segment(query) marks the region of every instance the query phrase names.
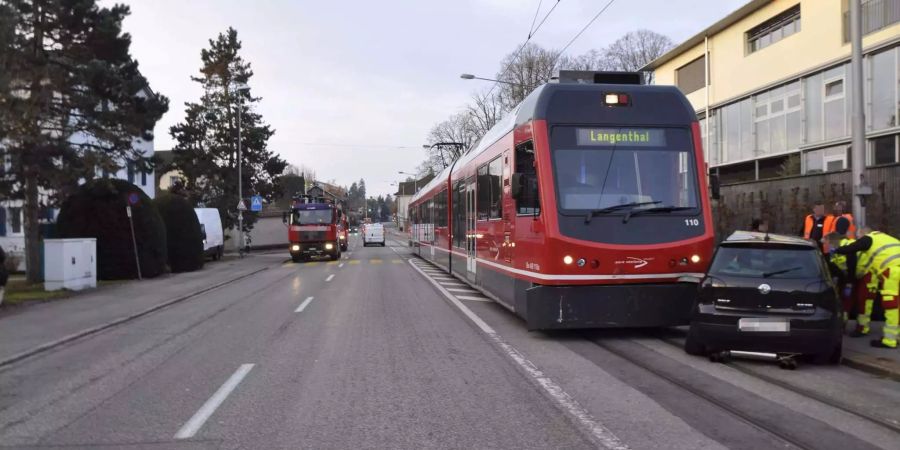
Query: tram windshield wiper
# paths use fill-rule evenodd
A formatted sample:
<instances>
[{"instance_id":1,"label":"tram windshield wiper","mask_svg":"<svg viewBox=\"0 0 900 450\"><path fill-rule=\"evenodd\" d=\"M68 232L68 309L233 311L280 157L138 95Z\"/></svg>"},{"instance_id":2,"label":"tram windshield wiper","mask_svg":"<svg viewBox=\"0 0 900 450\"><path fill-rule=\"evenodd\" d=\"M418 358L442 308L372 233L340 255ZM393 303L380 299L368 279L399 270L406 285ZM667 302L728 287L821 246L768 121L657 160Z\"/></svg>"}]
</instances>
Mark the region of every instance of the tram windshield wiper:
<instances>
[{"instance_id":1,"label":"tram windshield wiper","mask_svg":"<svg viewBox=\"0 0 900 450\"><path fill-rule=\"evenodd\" d=\"M648 214L668 212L680 211L696 209L696 207L687 207L665 206L659 206L661 207L656 207L638 210L632 210L627 213L623 219L623 223L627 223L630 218L637 215L644 214Z\"/></svg>"},{"instance_id":2,"label":"tram windshield wiper","mask_svg":"<svg viewBox=\"0 0 900 450\"><path fill-rule=\"evenodd\" d=\"M627 208L634 208L642 206L658 204L662 201L650 201L648 202L633 202L616 205L599 209L592 210L587 213L585 217L585 224L589 224L594 216L601 215Z\"/></svg>"}]
</instances>

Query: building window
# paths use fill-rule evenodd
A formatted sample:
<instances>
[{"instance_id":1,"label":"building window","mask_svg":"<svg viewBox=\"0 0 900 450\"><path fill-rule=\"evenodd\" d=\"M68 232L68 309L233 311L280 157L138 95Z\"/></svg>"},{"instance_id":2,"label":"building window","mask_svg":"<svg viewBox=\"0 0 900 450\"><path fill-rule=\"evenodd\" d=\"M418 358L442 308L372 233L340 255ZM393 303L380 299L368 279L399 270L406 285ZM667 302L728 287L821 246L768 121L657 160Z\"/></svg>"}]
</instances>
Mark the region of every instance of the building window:
<instances>
[{"instance_id":1,"label":"building window","mask_svg":"<svg viewBox=\"0 0 900 450\"><path fill-rule=\"evenodd\" d=\"M846 170L849 166L849 147L843 146L833 147L806 152L804 156L804 164L805 168L804 173L809 174Z\"/></svg>"},{"instance_id":2,"label":"building window","mask_svg":"<svg viewBox=\"0 0 900 450\"><path fill-rule=\"evenodd\" d=\"M684 94L688 94L698 90L704 87L706 83L705 70L706 59L704 55L677 69L676 70L676 85Z\"/></svg>"},{"instance_id":3,"label":"building window","mask_svg":"<svg viewBox=\"0 0 900 450\"><path fill-rule=\"evenodd\" d=\"M746 33L748 53L752 53L762 49L800 31L800 5L798 4L793 7L757 26L750 30Z\"/></svg>"},{"instance_id":4,"label":"building window","mask_svg":"<svg viewBox=\"0 0 900 450\"><path fill-rule=\"evenodd\" d=\"M896 139L897 141L897 135L893 135L891 136L886 136L873 139L870 140L870 157L871 165L875 165L890 164L898 162Z\"/></svg>"},{"instance_id":5,"label":"building window","mask_svg":"<svg viewBox=\"0 0 900 450\"><path fill-rule=\"evenodd\" d=\"M847 135L846 119L847 113L845 107L846 105L844 65L828 70L823 75L823 114L824 136L826 140L839 138Z\"/></svg>"},{"instance_id":6,"label":"building window","mask_svg":"<svg viewBox=\"0 0 900 450\"><path fill-rule=\"evenodd\" d=\"M8 207L9 217L10 231L12 235L17 235L22 234L22 208L18 207Z\"/></svg>"},{"instance_id":7,"label":"building window","mask_svg":"<svg viewBox=\"0 0 900 450\"><path fill-rule=\"evenodd\" d=\"M900 21L900 1L894 0L861 0L862 32L864 36L892 25ZM850 40L849 13L849 4L848 0L842 0L843 32L843 42L847 44Z\"/></svg>"},{"instance_id":8,"label":"building window","mask_svg":"<svg viewBox=\"0 0 900 450\"><path fill-rule=\"evenodd\" d=\"M871 119L866 120L869 130L880 130L893 127L898 125L897 116L900 105L900 99L898 99L898 68L896 55L897 49L893 48L870 56L871 66L870 74L871 84L869 88L871 103ZM895 3L900 4L900 0Z\"/></svg>"}]
</instances>

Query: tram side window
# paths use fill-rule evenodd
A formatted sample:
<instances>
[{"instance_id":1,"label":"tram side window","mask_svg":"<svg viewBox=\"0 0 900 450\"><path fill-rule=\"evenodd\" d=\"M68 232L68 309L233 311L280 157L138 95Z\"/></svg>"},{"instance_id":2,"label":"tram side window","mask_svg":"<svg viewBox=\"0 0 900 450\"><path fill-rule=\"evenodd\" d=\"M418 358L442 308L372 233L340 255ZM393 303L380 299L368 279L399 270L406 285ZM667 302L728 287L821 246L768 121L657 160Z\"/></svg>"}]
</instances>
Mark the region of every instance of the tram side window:
<instances>
[{"instance_id":1,"label":"tram side window","mask_svg":"<svg viewBox=\"0 0 900 450\"><path fill-rule=\"evenodd\" d=\"M447 190L442 190L436 198L436 202L437 206L436 211L436 226L443 227L447 226Z\"/></svg>"},{"instance_id":2,"label":"tram side window","mask_svg":"<svg viewBox=\"0 0 900 450\"><path fill-rule=\"evenodd\" d=\"M490 206L489 219L499 219L502 215L502 205L501 201L502 187L502 175L503 165L502 160L499 156L489 163L489 167L488 171L490 182Z\"/></svg>"},{"instance_id":3,"label":"tram side window","mask_svg":"<svg viewBox=\"0 0 900 450\"><path fill-rule=\"evenodd\" d=\"M488 220L490 215L491 203L491 182L488 165L486 163L477 169L477 199L476 203L477 207L477 221Z\"/></svg>"},{"instance_id":4,"label":"tram side window","mask_svg":"<svg viewBox=\"0 0 900 450\"><path fill-rule=\"evenodd\" d=\"M452 228L454 243L455 247L463 247L464 243L465 227L465 210L464 203L465 187L462 182L457 182L454 187L452 201L452 213L453 219Z\"/></svg>"},{"instance_id":5,"label":"tram side window","mask_svg":"<svg viewBox=\"0 0 900 450\"><path fill-rule=\"evenodd\" d=\"M521 175L521 192L516 201L517 207L517 214L538 215L540 212L539 195L536 169L534 165L535 158L533 142L529 141L520 144L515 147L515 172Z\"/></svg>"}]
</instances>

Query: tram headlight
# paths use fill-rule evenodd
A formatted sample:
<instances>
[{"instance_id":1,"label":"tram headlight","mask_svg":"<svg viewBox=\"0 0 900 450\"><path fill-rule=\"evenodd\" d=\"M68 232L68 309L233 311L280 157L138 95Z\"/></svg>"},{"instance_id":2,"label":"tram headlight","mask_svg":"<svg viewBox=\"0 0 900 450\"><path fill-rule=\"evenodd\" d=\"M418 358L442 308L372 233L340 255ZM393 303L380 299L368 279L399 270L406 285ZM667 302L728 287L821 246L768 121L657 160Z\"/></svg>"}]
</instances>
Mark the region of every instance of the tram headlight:
<instances>
[{"instance_id":1,"label":"tram headlight","mask_svg":"<svg viewBox=\"0 0 900 450\"><path fill-rule=\"evenodd\" d=\"M570 265L573 263L573 259L571 256L567 255L563 257L563 261L566 265Z\"/></svg>"},{"instance_id":2,"label":"tram headlight","mask_svg":"<svg viewBox=\"0 0 900 450\"><path fill-rule=\"evenodd\" d=\"M332 250L334 246L334 244L329 242L325 244L325 249L328 250Z\"/></svg>"},{"instance_id":3,"label":"tram headlight","mask_svg":"<svg viewBox=\"0 0 900 450\"><path fill-rule=\"evenodd\" d=\"M291 251L300 251L300 245L298 244L295 244L291 245Z\"/></svg>"},{"instance_id":4,"label":"tram headlight","mask_svg":"<svg viewBox=\"0 0 900 450\"><path fill-rule=\"evenodd\" d=\"M699 255L693 254L690 259L692 263L696 264L700 262L701 259Z\"/></svg>"}]
</instances>

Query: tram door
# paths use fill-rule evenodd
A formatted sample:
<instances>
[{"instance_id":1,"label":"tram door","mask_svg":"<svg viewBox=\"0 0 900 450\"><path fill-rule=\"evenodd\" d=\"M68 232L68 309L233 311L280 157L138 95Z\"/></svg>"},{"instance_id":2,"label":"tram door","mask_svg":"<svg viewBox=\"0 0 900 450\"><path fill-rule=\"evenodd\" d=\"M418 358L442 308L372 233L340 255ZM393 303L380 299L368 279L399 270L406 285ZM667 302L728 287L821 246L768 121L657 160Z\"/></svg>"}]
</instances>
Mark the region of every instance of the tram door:
<instances>
[{"instance_id":1,"label":"tram door","mask_svg":"<svg viewBox=\"0 0 900 450\"><path fill-rule=\"evenodd\" d=\"M466 242L467 266L467 278L474 282L476 271L476 206L475 177L471 177L466 180L465 232Z\"/></svg>"}]
</instances>

